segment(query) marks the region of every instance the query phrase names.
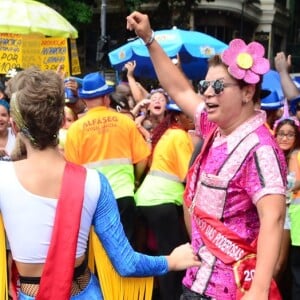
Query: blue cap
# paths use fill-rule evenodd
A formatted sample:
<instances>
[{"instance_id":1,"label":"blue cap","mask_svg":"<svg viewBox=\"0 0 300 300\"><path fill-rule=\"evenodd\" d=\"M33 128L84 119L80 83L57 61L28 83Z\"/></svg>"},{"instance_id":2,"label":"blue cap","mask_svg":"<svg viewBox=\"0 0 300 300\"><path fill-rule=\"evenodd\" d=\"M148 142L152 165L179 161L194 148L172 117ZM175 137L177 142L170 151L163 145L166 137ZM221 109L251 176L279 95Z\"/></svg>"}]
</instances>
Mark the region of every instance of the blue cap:
<instances>
[{"instance_id":1,"label":"blue cap","mask_svg":"<svg viewBox=\"0 0 300 300\"><path fill-rule=\"evenodd\" d=\"M284 103L284 99L280 99L277 92L275 91L271 91L271 92L268 96L261 99L261 109L266 110L275 110L279 108L283 107Z\"/></svg>"},{"instance_id":2,"label":"blue cap","mask_svg":"<svg viewBox=\"0 0 300 300\"><path fill-rule=\"evenodd\" d=\"M96 73L91 73L85 76L82 81L82 87L78 89L78 94L80 98L86 99L90 99L102 96L107 95L114 91L114 87L108 85L104 78L99 72L94 72Z\"/></svg>"}]
</instances>

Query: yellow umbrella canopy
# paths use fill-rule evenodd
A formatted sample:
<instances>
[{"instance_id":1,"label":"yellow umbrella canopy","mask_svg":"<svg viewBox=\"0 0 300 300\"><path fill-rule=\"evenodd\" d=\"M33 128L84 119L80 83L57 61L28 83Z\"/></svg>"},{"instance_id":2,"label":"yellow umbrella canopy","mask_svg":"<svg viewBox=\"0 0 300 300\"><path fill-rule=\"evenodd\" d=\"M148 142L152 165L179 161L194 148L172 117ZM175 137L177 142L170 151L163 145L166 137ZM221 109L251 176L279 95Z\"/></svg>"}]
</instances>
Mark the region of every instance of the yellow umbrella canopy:
<instances>
[{"instance_id":1,"label":"yellow umbrella canopy","mask_svg":"<svg viewBox=\"0 0 300 300\"><path fill-rule=\"evenodd\" d=\"M58 12L46 5L37 1L29 0L0 0L0 33L29 34L37 33L52 37L73 38L77 38L78 34L77 30L62 16Z\"/></svg>"}]
</instances>

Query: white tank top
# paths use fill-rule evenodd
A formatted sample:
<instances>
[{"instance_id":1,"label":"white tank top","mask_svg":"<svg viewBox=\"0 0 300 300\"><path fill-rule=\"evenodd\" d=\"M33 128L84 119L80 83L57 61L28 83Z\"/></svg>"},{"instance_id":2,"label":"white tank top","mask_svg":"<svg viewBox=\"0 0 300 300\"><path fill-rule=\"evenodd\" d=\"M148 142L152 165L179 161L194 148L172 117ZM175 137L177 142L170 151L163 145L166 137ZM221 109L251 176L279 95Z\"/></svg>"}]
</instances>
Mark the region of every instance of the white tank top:
<instances>
[{"instance_id":1,"label":"white tank top","mask_svg":"<svg viewBox=\"0 0 300 300\"><path fill-rule=\"evenodd\" d=\"M50 242L53 226L57 202L52 199L32 194L21 185L16 176L12 161L8 162L0 161L0 174L2 174L0 182L0 209L3 215L4 224L12 253L13 259L19 262L28 263L45 263L46 258ZM92 220L100 193L100 183L99 176L96 170L87 169L87 179L86 177L84 200L79 235L77 244L76 257L82 256L86 251L89 232Z\"/></svg>"}]
</instances>

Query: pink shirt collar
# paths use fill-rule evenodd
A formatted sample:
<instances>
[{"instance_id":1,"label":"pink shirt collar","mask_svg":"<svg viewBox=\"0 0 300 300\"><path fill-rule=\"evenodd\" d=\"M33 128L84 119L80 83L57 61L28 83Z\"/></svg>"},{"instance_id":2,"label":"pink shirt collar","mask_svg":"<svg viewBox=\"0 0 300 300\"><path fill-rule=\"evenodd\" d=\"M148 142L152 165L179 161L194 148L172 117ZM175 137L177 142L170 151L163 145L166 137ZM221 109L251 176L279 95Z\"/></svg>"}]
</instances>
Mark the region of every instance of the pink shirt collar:
<instances>
[{"instance_id":1,"label":"pink shirt collar","mask_svg":"<svg viewBox=\"0 0 300 300\"><path fill-rule=\"evenodd\" d=\"M254 116L236 128L232 133L227 136L221 135L221 134L218 127L216 131L216 136L213 143L212 147L216 147L226 142L227 144L227 150L228 154L235 148L242 139L250 133L254 131L266 122L266 115L265 111L261 110L256 110Z\"/></svg>"}]
</instances>

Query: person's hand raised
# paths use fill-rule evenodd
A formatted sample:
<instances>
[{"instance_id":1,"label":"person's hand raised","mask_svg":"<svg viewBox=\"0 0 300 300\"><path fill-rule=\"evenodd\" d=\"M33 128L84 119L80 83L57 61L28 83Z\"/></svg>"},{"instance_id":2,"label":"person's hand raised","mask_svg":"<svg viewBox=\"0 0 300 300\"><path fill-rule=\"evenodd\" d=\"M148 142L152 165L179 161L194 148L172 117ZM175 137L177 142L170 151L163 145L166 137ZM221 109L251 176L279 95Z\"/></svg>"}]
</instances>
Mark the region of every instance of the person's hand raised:
<instances>
[{"instance_id":1,"label":"person's hand raised","mask_svg":"<svg viewBox=\"0 0 300 300\"><path fill-rule=\"evenodd\" d=\"M152 35L152 31L148 16L148 15L135 11L128 16L127 17L127 23L126 28L131 31L135 31L136 35L140 37L145 42L149 41L150 40Z\"/></svg>"},{"instance_id":2,"label":"person's hand raised","mask_svg":"<svg viewBox=\"0 0 300 300\"><path fill-rule=\"evenodd\" d=\"M64 70L64 66L63 64L59 64L56 70L56 72L61 78L62 79L64 80L66 76L66 72Z\"/></svg>"},{"instance_id":3,"label":"person's hand raised","mask_svg":"<svg viewBox=\"0 0 300 300\"><path fill-rule=\"evenodd\" d=\"M291 55L286 56L284 52L278 52L274 58L275 68L279 73L284 72L289 72L291 68L292 65L291 60Z\"/></svg>"},{"instance_id":4,"label":"person's hand raised","mask_svg":"<svg viewBox=\"0 0 300 300\"><path fill-rule=\"evenodd\" d=\"M136 61L130 61L125 64L125 68L127 69L127 76L133 76L135 68L136 68Z\"/></svg>"},{"instance_id":5,"label":"person's hand raised","mask_svg":"<svg viewBox=\"0 0 300 300\"><path fill-rule=\"evenodd\" d=\"M78 86L78 82L73 78L71 77L66 81L65 82L65 87L71 89L74 95L77 95Z\"/></svg>"}]
</instances>

